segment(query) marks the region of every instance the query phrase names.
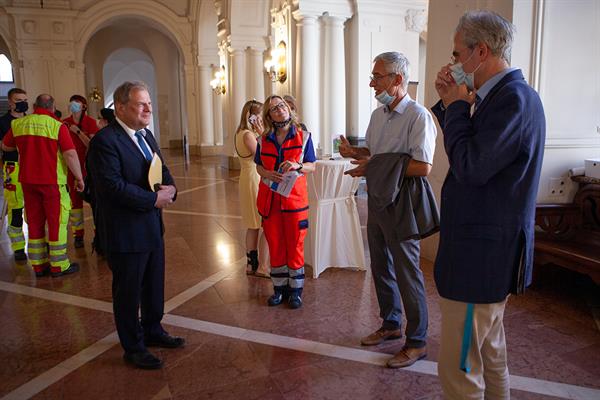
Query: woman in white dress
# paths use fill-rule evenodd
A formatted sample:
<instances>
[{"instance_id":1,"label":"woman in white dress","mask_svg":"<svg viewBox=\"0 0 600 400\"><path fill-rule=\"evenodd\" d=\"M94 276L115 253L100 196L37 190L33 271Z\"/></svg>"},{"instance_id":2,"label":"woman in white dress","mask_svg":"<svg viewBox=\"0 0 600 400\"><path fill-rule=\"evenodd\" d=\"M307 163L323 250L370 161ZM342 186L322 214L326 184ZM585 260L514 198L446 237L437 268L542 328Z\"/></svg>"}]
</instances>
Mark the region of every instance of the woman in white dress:
<instances>
[{"instance_id":1,"label":"woman in white dress","mask_svg":"<svg viewBox=\"0 0 600 400\"><path fill-rule=\"evenodd\" d=\"M268 248L264 235L260 234L261 220L256 204L260 176L259 178L254 161L257 143L257 137L261 135L264 129L261 115L262 109L262 104L254 99L245 103L241 115L240 122L235 135L235 149L240 161L241 169L239 180L239 193L242 221L247 230L246 235L247 266L246 274L270 278Z\"/></svg>"}]
</instances>

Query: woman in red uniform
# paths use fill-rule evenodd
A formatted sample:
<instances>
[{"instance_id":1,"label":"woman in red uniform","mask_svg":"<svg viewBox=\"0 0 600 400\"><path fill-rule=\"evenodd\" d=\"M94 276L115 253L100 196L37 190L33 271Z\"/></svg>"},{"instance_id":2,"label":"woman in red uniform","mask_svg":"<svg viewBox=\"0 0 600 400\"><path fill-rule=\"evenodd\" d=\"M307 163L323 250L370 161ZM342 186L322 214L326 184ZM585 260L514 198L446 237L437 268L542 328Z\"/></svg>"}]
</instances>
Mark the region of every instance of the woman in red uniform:
<instances>
[{"instance_id":1,"label":"woman in red uniform","mask_svg":"<svg viewBox=\"0 0 600 400\"><path fill-rule=\"evenodd\" d=\"M258 138L255 160L257 171L261 177L257 202L258 210L263 219L262 224L269 248L271 263L271 277L274 287L274 293L268 300L269 306L280 305L287 296L290 308L296 309L302 306L301 296L304 283L304 240L308 226L308 198L305 174L314 171L315 153L310 133L302 131L296 118L285 101L280 96L274 95L266 99L263 109L264 134ZM289 196L285 197L275 191L286 173L291 173L295 171L298 175Z\"/></svg>"},{"instance_id":2,"label":"woman in red uniform","mask_svg":"<svg viewBox=\"0 0 600 400\"><path fill-rule=\"evenodd\" d=\"M72 115L62 121L69 127L72 140L75 146L79 160L84 179L86 175L85 162L86 154L90 139L95 135L98 130L97 121L87 115L87 101L84 96L77 95L73 95L70 99L69 109ZM84 234L83 201L81 197L75 189L75 184L73 175L69 172L68 179L68 184L72 207L70 214L70 219L71 227L74 238L74 247L79 248L84 246L83 238Z\"/></svg>"}]
</instances>

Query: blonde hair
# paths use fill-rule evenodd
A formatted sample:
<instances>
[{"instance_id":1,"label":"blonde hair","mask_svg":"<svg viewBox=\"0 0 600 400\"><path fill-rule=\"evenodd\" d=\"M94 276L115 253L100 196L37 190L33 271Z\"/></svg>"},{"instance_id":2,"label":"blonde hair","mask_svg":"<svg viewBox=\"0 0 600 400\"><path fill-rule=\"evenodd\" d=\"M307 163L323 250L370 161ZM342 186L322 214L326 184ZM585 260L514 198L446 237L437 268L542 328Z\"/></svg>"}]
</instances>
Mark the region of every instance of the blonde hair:
<instances>
[{"instance_id":1,"label":"blonde hair","mask_svg":"<svg viewBox=\"0 0 600 400\"><path fill-rule=\"evenodd\" d=\"M300 128L299 122L295 113L292 112L290 108L288 103L284 99L284 98L278 95L271 95L265 99L263 110L263 121L265 128L264 133L265 135L269 133L274 130L271 118L269 114L270 112L270 103L274 98L278 98L282 101L286 108L291 118L291 122L296 128Z\"/></svg>"},{"instance_id":2,"label":"blonde hair","mask_svg":"<svg viewBox=\"0 0 600 400\"><path fill-rule=\"evenodd\" d=\"M240 120L237 130L237 132L244 130L248 130L253 131L254 129L249 123L249 119L251 115L259 115L263 104L254 99L253 100L247 101L244 105L242 109Z\"/></svg>"}]
</instances>

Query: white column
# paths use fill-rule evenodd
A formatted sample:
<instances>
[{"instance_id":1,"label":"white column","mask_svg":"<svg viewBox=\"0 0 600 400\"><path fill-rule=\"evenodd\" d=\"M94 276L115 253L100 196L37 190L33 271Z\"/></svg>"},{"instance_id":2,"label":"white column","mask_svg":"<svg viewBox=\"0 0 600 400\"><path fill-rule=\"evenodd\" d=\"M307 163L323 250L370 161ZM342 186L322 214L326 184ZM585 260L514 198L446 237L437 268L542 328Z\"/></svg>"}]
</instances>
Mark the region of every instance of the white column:
<instances>
[{"instance_id":1,"label":"white column","mask_svg":"<svg viewBox=\"0 0 600 400\"><path fill-rule=\"evenodd\" d=\"M322 120L323 131L320 135L321 146L323 154L331 154L332 150L332 138L346 133L345 127L346 117L346 90L345 81L346 77L345 66L344 35L344 18L329 16L322 16L324 29L323 35L325 60L323 60L324 72L323 76L324 96Z\"/></svg>"},{"instance_id":2,"label":"white column","mask_svg":"<svg viewBox=\"0 0 600 400\"><path fill-rule=\"evenodd\" d=\"M225 141L224 146L225 154L229 156L235 156L233 144L233 140L239 119L240 114L247 97L246 94L246 56L244 50L238 50L230 49L231 78L227 88L230 98L229 105L229 109L227 113L227 123L224 127L225 131Z\"/></svg>"},{"instance_id":3,"label":"white column","mask_svg":"<svg viewBox=\"0 0 600 400\"><path fill-rule=\"evenodd\" d=\"M181 122L182 138L186 136L186 142L188 146L185 153L189 156L190 147L199 145L200 140L199 136L198 111L197 95L198 90L197 81L198 76L196 66L192 64L186 64L183 68L183 75L179 78L183 80L180 85L179 91L182 104L180 111L181 115Z\"/></svg>"},{"instance_id":4,"label":"white column","mask_svg":"<svg viewBox=\"0 0 600 400\"><path fill-rule=\"evenodd\" d=\"M200 65L199 68L200 73L199 92L199 100L200 122L199 126L200 132L200 146L213 146L215 142L213 114L213 101L212 99L213 93L210 82L213 77L212 74L212 66Z\"/></svg>"},{"instance_id":5,"label":"white column","mask_svg":"<svg viewBox=\"0 0 600 400\"><path fill-rule=\"evenodd\" d=\"M223 121L223 105L224 97L213 92L211 99L212 99L213 108L213 118L214 140L214 144L217 146L222 146L224 142Z\"/></svg>"},{"instance_id":6,"label":"white column","mask_svg":"<svg viewBox=\"0 0 600 400\"><path fill-rule=\"evenodd\" d=\"M320 91L318 70L319 66L319 59L318 54L319 50L317 26L317 19L313 16L303 16L295 13L294 17L297 21L296 52L296 81L295 85L297 98L302 120L312 134L312 138L315 149L320 146L320 118L319 111Z\"/></svg>"},{"instance_id":7,"label":"white column","mask_svg":"<svg viewBox=\"0 0 600 400\"><path fill-rule=\"evenodd\" d=\"M263 102L265 98L265 89L263 67L263 49L250 48L248 49L249 65L249 72L248 81L250 86L247 95L248 99L254 98L258 101Z\"/></svg>"}]
</instances>

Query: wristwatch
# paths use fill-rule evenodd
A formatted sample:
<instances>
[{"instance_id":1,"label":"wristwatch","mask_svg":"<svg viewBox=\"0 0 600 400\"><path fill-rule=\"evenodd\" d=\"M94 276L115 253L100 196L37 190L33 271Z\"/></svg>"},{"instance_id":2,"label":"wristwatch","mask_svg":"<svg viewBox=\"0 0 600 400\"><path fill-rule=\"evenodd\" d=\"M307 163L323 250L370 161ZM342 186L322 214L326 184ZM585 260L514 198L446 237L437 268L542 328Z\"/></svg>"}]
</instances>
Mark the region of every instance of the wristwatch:
<instances>
[{"instance_id":1,"label":"wristwatch","mask_svg":"<svg viewBox=\"0 0 600 400\"><path fill-rule=\"evenodd\" d=\"M296 170L298 172L302 170L303 166L302 162L298 162L299 166Z\"/></svg>"}]
</instances>

